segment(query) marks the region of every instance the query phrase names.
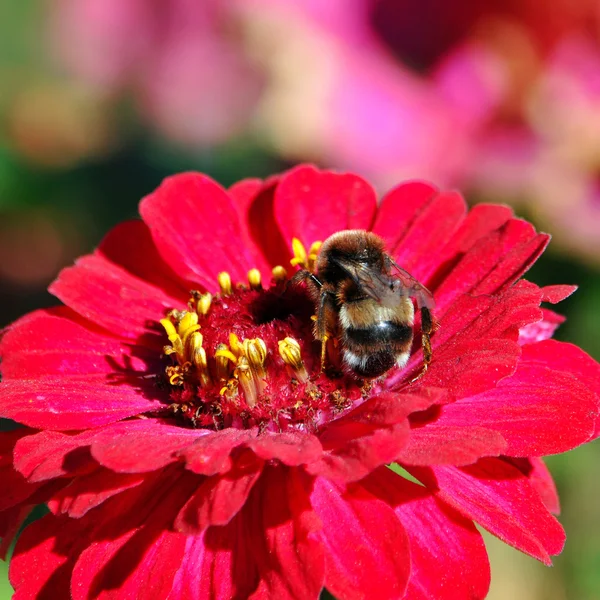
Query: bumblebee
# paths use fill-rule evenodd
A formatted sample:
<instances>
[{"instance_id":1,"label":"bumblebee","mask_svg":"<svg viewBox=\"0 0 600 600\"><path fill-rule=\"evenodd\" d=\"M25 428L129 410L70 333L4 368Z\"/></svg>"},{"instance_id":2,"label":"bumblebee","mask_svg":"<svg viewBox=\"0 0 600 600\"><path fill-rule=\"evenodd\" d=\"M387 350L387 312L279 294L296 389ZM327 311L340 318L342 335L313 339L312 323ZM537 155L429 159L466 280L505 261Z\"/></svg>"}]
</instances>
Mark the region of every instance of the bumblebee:
<instances>
[{"instance_id":1,"label":"bumblebee","mask_svg":"<svg viewBox=\"0 0 600 600\"><path fill-rule=\"evenodd\" d=\"M315 271L301 270L294 275L293 282L305 281L315 301L316 309L315 338L321 342L321 368L326 366L328 340L333 339L341 343L341 356L345 367L360 377L370 379L381 376L394 366L404 367L409 359L413 339L414 317L413 298L421 314L421 323L424 372L431 361L432 354L430 337L434 328L432 313L435 304L431 292L397 264L385 251L384 241L373 233L361 230L346 230L334 234L323 242L315 264Z\"/></svg>"}]
</instances>

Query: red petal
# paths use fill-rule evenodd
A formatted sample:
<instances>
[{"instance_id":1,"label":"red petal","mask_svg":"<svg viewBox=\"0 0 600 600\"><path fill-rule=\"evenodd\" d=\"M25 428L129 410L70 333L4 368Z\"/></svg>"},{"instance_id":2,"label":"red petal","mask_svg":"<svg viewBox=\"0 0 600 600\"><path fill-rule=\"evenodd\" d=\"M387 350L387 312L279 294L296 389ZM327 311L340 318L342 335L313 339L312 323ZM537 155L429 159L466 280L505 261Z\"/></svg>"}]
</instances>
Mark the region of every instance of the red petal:
<instances>
[{"instance_id":1,"label":"red petal","mask_svg":"<svg viewBox=\"0 0 600 600\"><path fill-rule=\"evenodd\" d=\"M548 309L542 308L542 319L536 322L526 325L519 330L519 337L518 341L520 345L529 344L546 340L551 338L558 327L565 321L564 317Z\"/></svg>"},{"instance_id":2,"label":"red petal","mask_svg":"<svg viewBox=\"0 0 600 600\"><path fill-rule=\"evenodd\" d=\"M0 498L0 511L3 511L25 501L40 487L40 483L35 484L27 481L22 474L18 472L10 465L0 467L0 481L2 481L3 492Z\"/></svg>"},{"instance_id":3,"label":"red petal","mask_svg":"<svg viewBox=\"0 0 600 600\"><path fill-rule=\"evenodd\" d=\"M230 189L230 193L242 216L242 224L245 228L245 233L249 247L254 248L254 253L261 257L268 272L272 266L277 265L288 267L291 254L288 245L290 240L285 240L275 219L274 198L278 178L274 177L264 182L257 180L248 180L241 182ZM261 268L257 263L257 268Z\"/></svg>"},{"instance_id":4,"label":"red petal","mask_svg":"<svg viewBox=\"0 0 600 600\"><path fill-rule=\"evenodd\" d=\"M143 480L143 475L137 474L122 474L114 473L105 469L99 469L95 472L77 477L67 486L54 495L48 503L48 507L55 514L66 514L73 518L80 518L93 508L97 507L108 499L126 490L141 484Z\"/></svg>"},{"instance_id":5,"label":"red petal","mask_svg":"<svg viewBox=\"0 0 600 600\"><path fill-rule=\"evenodd\" d=\"M289 466L296 466L311 463L316 460L321 456L323 451L320 442L314 435L303 432L286 432L282 433L266 432L253 438L249 438L245 445L252 449L255 454L266 461L277 460Z\"/></svg>"},{"instance_id":6,"label":"red petal","mask_svg":"<svg viewBox=\"0 0 600 600\"><path fill-rule=\"evenodd\" d=\"M158 251L166 263L182 278L199 283L211 291L217 289L217 274L222 271L229 272L234 282L246 281L248 271L255 266L251 253L245 246L238 212L232 200L224 189L207 176L197 173L186 173L166 178L157 190L142 200L139 211L150 230Z\"/></svg>"},{"instance_id":7,"label":"red petal","mask_svg":"<svg viewBox=\"0 0 600 600\"><path fill-rule=\"evenodd\" d=\"M363 179L353 174L341 174L329 171L321 171L312 166L302 165L290 171L283 176L275 192L275 215L285 240L290 244L293 237L299 238L307 247L317 240L324 240L337 231L348 229L369 229L376 210L376 197L373 188Z\"/></svg>"},{"instance_id":8,"label":"red petal","mask_svg":"<svg viewBox=\"0 0 600 600\"><path fill-rule=\"evenodd\" d=\"M50 286L49 291L78 313L93 322L118 335L126 338L135 339L154 330L149 322L157 323L171 307L184 307L188 297L173 297L168 295L159 288L135 277L124 269L110 262L98 254L81 257L75 266L63 270L56 281Z\"/></svg>"},{"instance_id":9,"label":"red petal","mask_svg":"<svg viewBox=\"0 0 600 600\"><path fill-rule=\"evenodd\" d=\"M529 269L543 252L547 246L550 240L550 236L546 234L538 234L527 242L515 247L502 258L493 269L473 290L473 294L487 294L496 293L501 290L505 289L516 281Z\"/></svg>"},{"instance_id":10,"label":"red petal","mask_svg":"<svg viewBox=\"0 0 600 600\"><path fill-rule=\"evenodd\" d=\"M163 290L168 296L187 298L190 288L189 284L182 280L163 260L157 250L148 227L142 220L133 220L121 223L114 227L103 239L96 253L111 262L123 268L135 277L148 282Z\"/></svg>"},{"instance_id":11,"label":"red petal","mask_svg":"<svg viewBox=\"0 0 600 600\"><path fill-rule=\"evenodd\" d=\"M196 430L184 428L154 419L141 419L134 421L127 421L115 424L95 432L91 441L91 453L96 461L107 468L120 473L141 473L156 470L178 460L177 453L190 446L202 436L210 434Z\"/></svg>"},{"instance_id":12,"label":"red petal","mask_svg":"<svg viewBox=\"0 0 600 600\"><path fill-rule=\"evenodd\" d=\"M440 421L420 427L411 429L410 437L408 442L396 457L398 461L412 465L436 465L449 464L457 466L472 464L482 457L487 456L500 456L507 444L499 433L482 427L472 426L465 427L446 425L444 420Z\"/></svg>"},{"instance_id":13,"label":"red petal","mask_svg":"<svg viewBox=\"0 0 600 600\"><path fill-rule=\"evenodd\" d=\"M251 598L275 598L284 600L303 599L317 599L324 583L325 564L322 545L315 534L321 525L313 510L305 487L307 483L297 469L282 468L266 469L260 481L255 487L242 515L246 521L261 579L257 592Z\"/></svg>"},{"instance_id":14,"label":"red petal","mask_svg":"<svg viewBox=\"0 0 600 600\"><path fill-rule=\"evenodd\" d=\"M393 251L393 255L399 265L406 269L418 280L426 283L430 274L439 264L440 252L456 232L467 213L467 207L465 201L457 192L437 194L418 215L411 224L398 247Z\"/></svg>"},{"instance_id":15,"label":"red petal","mask_svg":"<svg viewBox=\"0 0 600 600\"><path fill-rule=\"evenodd\" d=\"M197 487L199 478L179 469L171 469L155 476L146 476L141 485L123 492L88 514L89 519L96 517L98 522L86 545L86 549L77 553L71 584L71 592L74 599L103 598L166 598L171 590L175 574L179 566L185 545L185 539L183 535L170 531L170 526L176 513Z\"/></svg>"},{"instance_id":16,"label":"red petal","mask_svg":"<svg viewBox=\"0 0 600 600\"><path fill-rule=\"evenodd\" d=\"M252 488L262 472L262 461L253 460L241 465L239 459L232 470L222 475L216 475L205 479L198 489L180 511L174 523L176 530L188 534L199 534L212 525L225 525L240 511L247 499Z\"/></svg>"},{"instance_id":17,"label":"red petal","mask_svg":"<svg viewBox=\"0 0 600 600\"><path fill-rule=\"evenodd\" d=\"M555 483L549 470L541 458L532 457L526 460L530 463L530 469L525 473L534 489L539 493L542 500L550 512L556 515L560 514L560 503L558 494Z\"/></svg>"},{"instance_id":18,"label":"red petal","mask_svg":"<svg viewBox=\"0 0 600 600\"><path fill-rule=\"evenodd\" d=\"M410 558L408 537L400 521L386 504L359 486L342 496L340 489L321 478L316 478L311 498L313 506L323 524L321 537L326 553L326 575L325 586L334 595L348 600L374 598L383 600L402 598L410 575Z\"/></svg>"},{"instance_id":19,"label":"red petal","mask_svg":"<svg viewBox=\"0 0 600 600\"><path fill-rule=\"evenodd\" d=\"M70 576L74 560L70 558L71 552L81 543L82 529L79 521L67 518L57 518L52 515L48 515L29 525L19 537L10 565L9 572L10 581L15 590L13 600L28 600L35 598L42 600L50 600L54 598L70 598ZM59 544L58 539L60 534L61 539Z\"/></svg>"},{"instance_id":20,"label":"red petal","mask_svg":"<svg viewBox=\"0 0 600 600\"><path fill-rule=\"evenodd\" d=\"M380 468L360 483L369 491L390 505L405 528L410 542L411 574L406 596L412 600L437 600L482 599L486 596L490 582L490 570L486 549L482 538L472 522L434 496L427 490L397 475L387 468Z\"/></svg>"},{"instance_id":21,"label":"red petal","mask_svg":"<svg viewBox=\"0 0 600 600\"><path fill-rule=\"evenodd\" d=\"M424 182L415 181L401 184L389 191L382 199L378 209L372 231L384 239L388 253L392 254L395 250L413 221L420 213L435 197L438 193L438 189Z\"/></svg>"},{"instance_id":22,"label":"red petal","mask_svg":"<svg viewBox=\"0 0 600 600\"><path fill-rule=\"evenodd\" d=\"M164 404L151 398L157 394L153 381L138 379L135 383L136 387L124 380L121 385L107 383L105 377L88 375L79 377L50 377L34 380L10 380L2 383L4 396L0 412L0 416L34 428L61 430L78 430L100 426L143 413L162 408Z\"/></svg>"},{"instance_id":23,"label":"red petal","mask_svg":"<svg viewBox=\"0 0 600 600\"><path fill-rule=\"evenodd\" d=\"M328 424L319 435L326 451L318 462L308 465L307 469L310 473L338 481L352 481L362 478L374 468L394 460L408 440L409 430L407 415L416 410L424 410L440 398L439 394L419 395L384 393L370 399L357 408L341 418Z\"/></svg>"},{"instance_id":24,"label":"red petal","mask_svg":"<svg viewBox=\"0 0 600 600\"><path fill-rule=\"evenodd\" d=\"M186 543L180 566L174 578L173 585L172 598L179 600L204 600L208 598L222 599L237 598L248 598L257 587L259 577L254 558L253 539L249 538L246 531L247 523L238 515L228 525L209 528L203 536L185 536Z\"/></svg>"},{"instance_id":25,"label":"red petal","mask_svg":"<svg viewBox=\"0 0 600 600\"><path fill-rule=\"evenodd\" d=\"M600 399L600 364L578 347L571 344L552 340L548 340L535 344L523 346L523 358L533 364L541 364L575 377L581 382ZM591 418L595 413L596 428L591 438L594 439L600 436L600 421L596 410L587 414Z\"/></svg>"},{"instance_id":26,"label":"red petal","mask_svg":"<svg viewBox=\"0 0 600 600\"><path fill-rule=\"evenodd\" d=\"M44 431L24 438L15 445L14 460L15 468L31 481L44 481L60 477L79 475L87 473L96 469L97 465L92 459L89 452L89 445L94 433L87 431L77 435L72 435L51 431Z\"/></svg>"},{"instance_id":27,"label":"red petal","mask_svg":"<svg viewBox=\"0 0 600 600\"><path fill-rule=\"evenodd\" d=\"M210 432L198 437L194 442L177 454L185 461L186 468L195 473L202 475L213 475L229 471L232 467L231 453L233 449L242 445L247 441L251 441L257 432L250 430L225 429L215 432Z\"/></svg>"},{"instance_id":28,"label":"red petal","mask_svg":"<svg viewBox=\"0 0 600 600\"><path fill-rule=\"evenodd\" d=\"M497 387L446 406L439 420L439 424L463 427L481 426L499 432L507 442L504 454L511 456L538 456L565 452L585 442L592 436L598 409L598 397L574 376L569 373L554 371L540 364L530 364L524 355L514 375L500 381ZM556 427L564 424L558 436Z\"/></svg>"},{"instance_id":29,"label":"red petal","mask_svg":"<svg viewBox=\"0 0 600 600\"><path fill-rule=\"evenodd\" d=\"M414 384L417 389L421 386L445 387L450 397L459 398L481 392L494 387L501 378L513 373L521 350L517 343L519 330L524 324L539 320L541 314L539 309L540 291L535 285L522 281L503 294L495 296L461 296L441 320L440 327L432 337L433 359L428 371ZM389 378L387 384L391 387L422 368L422 354L420 350L413 355L404 371Z\"/></svg>"},{"instance_id":30,"label":"red petal","mask_svg":"<svg viewBox=\"0 0 600 600\"><path fill-rule=\"evenodd\" d=\"M550 555L559 554L564 546L565 536L564 531L556 519L550 514L529 482L515 467L498 458L484 458L474 465L466 467L439 466L429 469L409 467L410 472L432 489L439 489L438 493L439 497L467 517L473 520L508 544L540 560L546 564L551 564Z\"/></svg>"},{"instance_id":31,"label":"red petal","mask_svg":"<svg viewBox=\"0 0 600 600\"><path fill-rule=\"evenodd\" d=\"M135 598L141 600L149 600L159 598L167 598L172 589L175 573L179 566L185 549L185 536L150 525L138 532L128 532L114 540L97 542L85 550L78 559L73 571L71 590L73 600L88 600L92 598L103 600L122 598Z\"/></svg>"},{"instance_id":32,"label":"red petal","mask_svg":"<svg viewBox=\"0 0 600 600\"><path fill-rule=\"evenodd\" d=\"M460 226L443 249L435 253L437 257L439 266L427 282L431 289L437 288L442 280L449 275L465 254L478 242L506 223L513 216L513 212L509 207L496 205L478 204L471 209L463 220Z\"/></svg>"},{"instance_id":33,"label":"red petal","mask_svg":"<svg viewBox=\"0 0 600 600\"><path fill-rule=\"evenodd\" d=\"M542 299L544 302L548 302L555 304L562 301L573 294L577 290L577 286L573 285L552 285L541 288L542 294L543 294Z\"/></svg>"},{"instance_id":34,"label":"red petal","mask_svg":"<svg viewBox=\"0 0 600 600\"><path fill-rule=\"evenodd\" d=\"M131 371L147 372L148 368L155 363L160 352L160 347L145 347L141 344L136 346L136 356L132 356L131 345L97 331L89 329L74 321L76 313L65 307L57 308L33 312L12 324L1 340L0 349L3 357L2 372L4 380L11 379L28 379L50 375L58 375L65 377L71 374L78 375L97 373L109 373Z\"/></svg>"},{"instance_id":35,"label":"red petal","mask_svg":"<svg viewBox=\"0 0 600 600\"><path fill-rule=\"evenodd\" d=\"M498 286L510 279L506 271L501 278L500 273L510 264L514 266L512 273L513 281L517 279L516 273L523 272L532 262L532 252L531 245L540 252L539 246L547 244L547 236L537 236L534 228L529 223L516 219L511 219L502 226L483 237L467 250L444 279L438 283L439 277L435 277L436 287L432 289L436 302L436 314L439 318L462 295L476 290L480 293L494 293ZM502 281L496 281L496 289L491 283L499 277ZM482 285L485 280L487 288Z\"/></svg>"}]
</instances>

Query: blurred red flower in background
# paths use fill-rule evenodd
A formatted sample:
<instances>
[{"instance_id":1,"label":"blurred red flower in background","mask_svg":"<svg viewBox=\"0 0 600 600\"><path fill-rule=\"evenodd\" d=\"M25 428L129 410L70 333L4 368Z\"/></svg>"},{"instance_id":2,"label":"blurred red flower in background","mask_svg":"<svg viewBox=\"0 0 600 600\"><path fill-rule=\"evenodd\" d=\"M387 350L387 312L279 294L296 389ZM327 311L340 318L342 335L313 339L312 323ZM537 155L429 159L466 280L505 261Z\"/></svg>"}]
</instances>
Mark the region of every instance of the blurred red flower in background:
<instances>
[{"instance_id":1,"label":"blurred red flower in background","mask_svg":"<svg viewBox=\"0 0 600 600\"><path fill-rule=\"evenodd\" d=\"M31 506L45 501L52 512L28 526L18 540L9 572L16 597L136 598L316 598L324 585L338 598L484 598L490 581L485 547L474 521L513 546L548 564L564 543L555 488L541 457L573 448L595 437L600 389L600 366L577 347L549 339L562 318L539 303L557 302L572 292L572 286L539 287L520 278L545 248L548 238L501 206L479 205L469 212L462 197L416 182L399 185L377 202L374 190L362 178L302 166L266 181L245 180L226 191L205 175L190 173L169 178L140 204L143 221L126 222L112 231L96 251L62 272L50 289L66 306L28 314L8 328L1 341L2 371L0 415L24 426L0 436L0 473L6 486L0 496L0 531L7 546ZM350 375L321 373L319 344L313 341L311 317L315 307L305 290L286 286L287 275L277 267L270 285L261 283L274 267L289 263L294 236L307 246L339 230L370 229L383 238L391 255L434 293L439 328L433 336L433 362L419 380L422 354L417 340L409 364L366 387ZM310 261L295 244L295 261Z\"/></svg>"}]
</instances>

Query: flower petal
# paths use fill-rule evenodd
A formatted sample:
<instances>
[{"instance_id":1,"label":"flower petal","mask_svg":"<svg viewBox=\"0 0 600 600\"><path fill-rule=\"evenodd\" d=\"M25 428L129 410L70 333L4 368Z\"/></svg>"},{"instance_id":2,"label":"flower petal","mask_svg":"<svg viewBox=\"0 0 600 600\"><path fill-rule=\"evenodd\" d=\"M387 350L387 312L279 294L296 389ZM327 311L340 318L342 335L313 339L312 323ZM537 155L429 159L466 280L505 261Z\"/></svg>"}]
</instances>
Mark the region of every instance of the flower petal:
<instances>
[{"instance_id":1,"label":"flower petal","mask_svg":"<svg viewBox=\"0 0 600 600\"><path fill-rule=\"evenodd\" d=\"M60 430L78 430L97 427L129 417L164 407L160 401L152 399L157 391L153 382L137 378L112 385L106 383L104 376L88 376L62 378L58 377L48 377L36 380L10 380L2 383L4 396L0 412L0 416L34 428Z\"/></svg>"},{"instance_id":2,"label":"flower petal","mask_svg":"<svg viewBox=\"0 0 600 600\"><path fill-rule=\"evenodd\" d=\"M185 546L185 537L168 529L174 514L197 485L197 478L186 472L180 477L173 471L171 474L155 480L150 487L143 485L122 494L102 507L104 514L110 514L114 501L120 499L125 510L120 519L127 518L127 524L117 521L109 524L102 530L96 527L95 539L77 558L71 581L71 592L74 600L86 600L91 597L107 600L111 598L135 598L146 599L167 597L172 588L175 574L180 563ZM142 506L138 503L143 497L146 501Z\"/></svg>"},{"instance_id":3,"label":"flower petal","mask_svg":"<svg viewBox=\"0 0 600 600\"><path fill-rule=\"evenodd\" d=\"M511 456L538 456L559 453L569 450L589 440L594 431L595 417L598 413L598 397L573 375L569 373L555 371L541 364L530 364L525 355L520 362L515 374L500 381L494 388L461 400L452 405L445 406L439 424L469 428L480 426L499 432L507 442L504 454ZM562 423L566 424L557 436L556 426Z\"/></svg>"},{"instance_id":4,"label":"flower petal","mask_svg":"<svg viewBox=\"0 0 600 600\"><path fill-rule=\"evenodd\" d=\"M148 226L142 220L132 220L118 224L105 236L95 253L113 263L120 266L137 278L152 284L165 292L169 297L186 297L190 289L190 285L179 277L162 258L159 254L153 240Z\"/></svg>"},{"instance_id":5,"label":"flower petal","mask_svg":"<svg viewBox=\"0 0 600 600\"><path fill-rule=\"evenodd\" d=\"M506 443L502 435L493 430L471 425L463 427L450 425L446 425L442 421L411 429L409 440L396 457L399 462L411 465L453 465L458 466L472 464L482 457L487 456L498 456L503 453Z\"/></svg>"},{"instance_id":6,"label":"flower petal","mask_svg":"<svg viewBox=\"0 0 600 600\"><path fill-rule=\"evenodd\" d=\"M255 486L242 514L249 526L250 537L261 579L257 591L251 598L278 598L285 600L318 598L324 583L325 567L323 548L317 534L321 524L312 507L308 496L306 479L298 470L285 467L271 468L266 468L261 479Z\"/></svg>"},{"instance_id":7,"label":"flower petal","mask_svg":"<svg viewBox=\"0 0 600 600\"><path fill-rule=\"evenodd\" d=\"M145 373L157 363L160 347L146 347L142 343L136 344L135 349L130 344L106 335L99 330L93 330L77 322L77 313L66 307L57 307L51 309L35 311L12 324L1 339L0 346L2 357L2 374L5 381L9 379L28 379L53 375L58 375L64 378L73 375L135 371Z\"/></svg>"},{"instance_id":8,"label":"flower petal","mask_svg":"<svg viewBox=\"0 0 600 600\"><path fill-rule=\"evenodd\" d=\"M465 254L478 242L506 223L513 215L512 209L506 206L483 204L477 204L470 210L446 245L434 254L439 262L434 274L426 281L430 289L436 289L439 285L452 271Z\"/></svg>"},{"instance_id":9,"label":"flower petal","mask_svg":"<svg viewBox=\"0 0 600 600\"><path fill-rule=\"evenodd\" d=\"M408 470L431 489L437 490L438 496L466 517L473 520L508 544L530 555L547 564L551 564L550 555L559 554L564 546L565 537L564 530L558 522L548 511L526 477L522 475L518 469L499 458L484 458L474 465L464 467L442 466L430 468L408 467Z\"/></svg>"},{"instance_id":10,"label":"flower petal","mask_svg":"<svg viewBox=\"0 0 600 600\"><path fill-rule=\"evenodd\" d=\"M119 336L134 339L157 330L155 323L161 319L171 307L184 307L188 297L173 297L168 295L159 288L134 276L123 268L113 264L100 255L88 255L79 259L76 266L63 269L56 280L49 286L49 291L83 317Z\"/></svg>"},{"instance_id":11,"label":"flower petal","mask_svg":"<svg viewBox=\"0 0 600 600\"><path fill-rule=\"evenodd\" d=\"M265 181L257 180L245 180L230 188L229 193L237 205L242 217L242 224L249 248L253 249L256 265L263 273L268 273L273 266L278 265L288 267L291 254L289 248L289 240L285 240L275 218L274 200L278 177L272 177Z\"/></svg>"},{"instance_id":12,"label":"flower petal","mask_svg":"<svg viewBox=\"0 0 600 600\"><path fill-rule=\"evenodd\" d=\"M229 471L232 467L232 460L231 456L232 450L251 440L257 433L252 430L225 429L199 436L187 448L175 453L185 461L186 468L195 473L202 475L213 475Z\"/></svg>"},{"instance_id":13,"label":"flower petal","mask_svg":"<svg viewBox=\"0 0 600 600\"><path fill-rule=\"evenodd\" d=\"M451 240L467 213L467 205L463 198L456 192L438 193L418 214L403 237L399 245L392 251L392 255L401 267L407 270L418 280L425 283L430 275L439 263L439 251Z\"/></svg>"},{"instance_id":14,"label":"flower petal","mask_svg":"<svg viewBox=\"0 0 600 600\"><path fill-rule=\"evenodd\" d=\"M327 568L325 586L335 596L349 600L370 598L395 599L403 597L410 574L410 555L408 537L400 521L386 504L358 485L343 495L340 488L322 478L317 478L311 496L311 502L323 525L320 537L325 547Z\"/></svg>"},{"instance_id":15,"label":"flower petal","mask_svg":"<svg viewBox=\"0 0 600 600\"><path fill-rule=\"evenodd\" d=\"M420 213L435 197L438 193L438 189L424 182L416 181L400 184L385 194L382 199L378 209L372 231L384 239L388 253L393 254L411 224Z\"/></svg>"},{"instance_id":16,"label":"flower petal","mask_svg":"<svg viewBox=\"0 0 600 600\"><path fill-rule=\"evenodd\" d=\"M321 444L315 435L304 432L295 432L291 431L281 433L267 432L247 440L245 445L253 450L255 454L265 461L277 460L289 466L296 466L313 462L321 456L323 451Z\"/></svg>"},{"instance_id":17,"label":"flower petal","mask_svg":"<svg viewBox=\"0 0 600 600\"><path fill-rule=\"evenodd\" d=\"M67 486L54 495L48 503L48 507L55 514L65 514L73 518L79 518L83 516L90 510L98 506L108 499L126 490L141 484L144 480L141 474L122 474L103 469L99 469L95 472L77 477Z\"/></svg>"},{"instance_id":18,"label":"flower petal","mask_svg":"<svg viewBox=\"0 0 600 600\"><path fill-rule=\"evenodd\" d=\"M240 464L239 458L233 469L224 474L207 477L200 485L198 489L186 503L177 516L174 525L175 529L186 534L200 534L208 527L212 525L225 525L239 512L244 505L253 486L260 476L262 471L262 462L255 459Z\"/></svg>"},{"instance_id":19,"label":"flower petal","mask_svg":"<svg viewBox=\"0 0 600 600\"><path fill-rule=\"evenodd\" d=\"M514 282L533 262L547 244L548 236L536 233L534 228L530 224L518 219L511 219L497 229L484 236L468 249L444 279L435 276L435 285L432 289L436 302L436 315L440 318L461 295L468 293L488 294L496 292L502 287Z\"/></svg>"},{"instance_id":20,"label":"flower petal","mask_svg":"<svg viewBox=\"0 0 600 600\"><path fill-rule=\"evenodd\" d=\"M293 169L283 176L275 192L275 215L285 240L290 245L293 237L299 238L307 247L317 240L323 241L337 231L348 229L369 229L376 210L376 196L372 187L364 179L349 173L341 174L330 171L321 171L312 166L304 165Z\"/></svg>"},{"instance_id":21,"label":"flower petal","mask_svg":"<svg viewBox=\"0 0 600 600\"><path fill-rule=\"evenodd\" d=\"M440 394L432 393L420 395L383 393L368 400L357 408L324 427L319 436L326 451L320 460L307 466L307 471L315 475L319 475L338 481L354 481L367 475L372 469L394 460L408 440L409 430L407 417L412 411L424 410L440 399Z\"/></svg>"},{"instance_id":22,"label":"flower petal","mask_svg":"<svg viewBox=\"0 0 600 600\"><path fill-rule=\"evenodd\" d=\"M141 600L150 600L158 598L167 598L172 589L175 573L179 566L185 549L185 536L156 525L150 525L138 531L129 531L114 539L96 542L81 553L74 567L71 585L71 597L75 600L86 600L93 598L100 600L114 600L118 598L135 598Z\"/></svg>"},{"instance_id":23,"label":"flower petal","mask_svg":"<svg viewBox=\"0 0 600 600\"><path fill-rule=\"evenodd\" d=\"M85 474L96 470L97 465L90 456L89 445L93 435L93 431L85 431L77 435L73 435L52 431L44 431L24 437L16 443L14 453L14 467L31 482L38 482L61 477Z\"/></svg>"},{"instance_id":24,"label":"flower petal","mask_svg":"<svg viewBox=\"0 0 600 600\"><path fill-rule=\"evenodd\" d=\"M97 462L107 468L120 473L141 473L160 469L178 460L177 453L190 446L202 436L210 435L209 433L185 428L155 419L141 419L136 421L127 421L113 424L95 432L91 440L91 454Z\"/></svg>"},{"instance_id":25,"label":"flower petal","mask_svg":"<svg viewBox=\"0 0 600 600\"><path fill-rule=\"evenodd\" d=\"M14 600L28 600L32 598L70 598L70 578L74 560L71 553L81 542L83 531L80 521L67 518L58 518L50 514L30 524L19 537L9 566L9 579L15 590ZM61 536L59 543L57 538Z\"/></svg>"},{"instance_id":26,"label":"flower petal","mask_svg":"<svg viewBox=\"0 0 600 600\"><path fill-rule=\"evenodd\" d=\"M252 253L243 245L242 229L238 212L232 200L224 189L208 177L199 173L186 173L166 178L159 188L142 200L140 207L140 213L150 230L158 251L164 260L180 277L200 284L210 291L217 290L217 274L222 271L228 271L234 282L245 281L249 270L254 267Z\"/></svg>"},{"instance_id":27,"label":"flower petal","mask_svg":"<svg viewBox=\"0 0 600 600\"><path fill-rule=\"evenodd\" d=\"M406 598L413 600L455 600L469 598L474 600L485 598L490 584L490 569L485 545L481 536L472 522L453 509L427 490L399 476L389 469L382 466L360 483L369 491L390 505L405 528L410 542L411 572Z\"/></svg>"},{"instance_id":28,"label":"flower petal","mask_svg":"<svg viewBox=\"0 0 600 600\"><path fill-rule=\"evenodd\" d=\"M424 385L446 388L449 398L461 398L493 388L500 379L514 372L521 350L517 342L520 328L526 324L540 319L541 313L539 306L541 292L535 285L522 281L503 294L495 296L461 296L440 320L440 327L432 337L433 359L427 371L414 385L417 390ZM422 369L422 351L413 353L404 371L388 378L388 384L391 386Z\"/></svg>"}]
</instances>

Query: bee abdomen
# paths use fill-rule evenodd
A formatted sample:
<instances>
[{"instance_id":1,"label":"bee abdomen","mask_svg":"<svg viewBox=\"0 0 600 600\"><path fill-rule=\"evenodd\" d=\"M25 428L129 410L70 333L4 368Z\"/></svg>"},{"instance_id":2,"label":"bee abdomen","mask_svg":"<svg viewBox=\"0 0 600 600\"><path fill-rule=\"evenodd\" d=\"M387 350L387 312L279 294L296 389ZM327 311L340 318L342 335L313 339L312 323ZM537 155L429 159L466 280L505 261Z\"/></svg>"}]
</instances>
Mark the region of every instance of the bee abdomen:
<instances>
[{"instance_id":1,"label":"bee abdomen","mask_svg":"<svg viewBox=\"0 0 600 600\"><path fill-rule=\"evenodd\" d=\"M362 346L387 344L400 345L410 344L412 340L413 331L410 326L400 323L388 320L375 323L369 327L364 328L346 327L345 334L349 346Z\"/></svg>"}]
</instances>

